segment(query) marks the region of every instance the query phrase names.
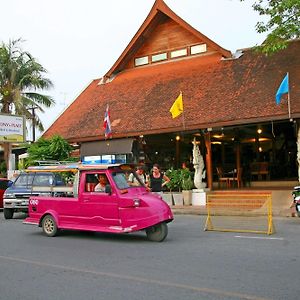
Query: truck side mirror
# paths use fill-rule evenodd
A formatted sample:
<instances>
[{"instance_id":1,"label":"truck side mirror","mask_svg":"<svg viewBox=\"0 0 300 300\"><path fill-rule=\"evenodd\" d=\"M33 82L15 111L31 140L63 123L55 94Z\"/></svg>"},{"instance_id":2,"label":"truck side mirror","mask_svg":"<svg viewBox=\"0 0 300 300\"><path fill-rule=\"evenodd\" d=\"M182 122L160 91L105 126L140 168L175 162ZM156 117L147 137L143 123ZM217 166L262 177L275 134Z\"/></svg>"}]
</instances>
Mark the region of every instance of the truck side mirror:
<instances>
[{"instance_id":1,"label":"truck side mirror","mask_svg":"<svg viewBox=\"0 0 300 300\"><path fill-rule=\"evenodd\" d=\"M112 193L112 191L110 183L109 185L108 183L105 187L105 193L109 194L110 196Z\"/></svg>"},{"instance_id":2,"label":"truck side mirror","mask_svg":"<svg viewBox=\"0 0 300 300\"><path fill-rule=\"evenodd\" d=\"M7 183L7 187L11 187L13 183L13 181L9 180Z\"/></svg>"}]
</instances>

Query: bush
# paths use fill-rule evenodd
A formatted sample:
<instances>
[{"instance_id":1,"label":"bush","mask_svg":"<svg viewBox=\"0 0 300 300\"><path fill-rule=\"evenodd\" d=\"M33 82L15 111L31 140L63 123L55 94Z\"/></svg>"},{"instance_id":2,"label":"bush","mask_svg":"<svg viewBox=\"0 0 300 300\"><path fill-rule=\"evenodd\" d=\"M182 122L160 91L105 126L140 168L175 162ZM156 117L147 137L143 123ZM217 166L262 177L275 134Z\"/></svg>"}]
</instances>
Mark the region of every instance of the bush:
<instances>
[{"instance_id":1,"label":"bush","mask_svg":"<svg viewBox=\"0 0 300 300\"><path fill-rule=\"evenodd\" d=\"M194 183L192 177L192 172L188 169L184 168L186 169L181 169L181 186L182 190L189 190L193 189L194 185Z\"/></svg>"},{"instance_id":2,"label":"bush","mask_svg":"<svg viewBox=\"0 0 300 300\"><path fill-rule=\"evenodd\" d=\"M191 190L194 186L193 180L193 176L192 172L187 169L169 169L166 173L166 174L170 179L170 181L166 186L172 191Z\"/></svg>"},{"instance_id":3,"label":"bush","mask_svg":"<svg viewBox=\"0 0 300 300\"><path fill-rule=\"evenodd\" d=\"M194 183L190 175L188 178L183 178L182 183L182 190L192 190L194 186Z\"/></svg>"},{"instance_id":4,"label":"bush","mask_svg":"<svg viewBox=\"0 0 300 300\"><path fill-rule=\"evenodd\" d=\"M180 191L181 189L181 170L179 169L170 169L166 171L166 177L167 175L170 179L170 182L166 185L170 190L171 191Z\"/></svg>"}]
</instances>

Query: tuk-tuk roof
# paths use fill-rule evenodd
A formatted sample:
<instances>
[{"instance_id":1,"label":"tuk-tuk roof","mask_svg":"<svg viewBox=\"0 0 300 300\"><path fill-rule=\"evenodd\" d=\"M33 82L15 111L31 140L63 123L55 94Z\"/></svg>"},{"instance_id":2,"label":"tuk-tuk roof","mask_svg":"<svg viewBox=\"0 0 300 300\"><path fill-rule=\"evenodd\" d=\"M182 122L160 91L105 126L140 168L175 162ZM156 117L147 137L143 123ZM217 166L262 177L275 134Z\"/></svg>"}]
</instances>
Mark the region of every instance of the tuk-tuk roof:
<instances>
[{"instance_id":1,"label":"tuk-tuk roof","mask_svg":"<svg viewBox=\"0 0 300 300\"><path fill-rule=\"evenodd\" d=\"M31 166L29 167L24 171L29 172L72 172L76 173L79 169L81 171L84 170L103 170L116 167L119 167L124 170L131 170L134 166L130 164L90 164L74 163L70 163L72 164L56 165L51 165L35 166Z\"/></svg>"}]
</instances>

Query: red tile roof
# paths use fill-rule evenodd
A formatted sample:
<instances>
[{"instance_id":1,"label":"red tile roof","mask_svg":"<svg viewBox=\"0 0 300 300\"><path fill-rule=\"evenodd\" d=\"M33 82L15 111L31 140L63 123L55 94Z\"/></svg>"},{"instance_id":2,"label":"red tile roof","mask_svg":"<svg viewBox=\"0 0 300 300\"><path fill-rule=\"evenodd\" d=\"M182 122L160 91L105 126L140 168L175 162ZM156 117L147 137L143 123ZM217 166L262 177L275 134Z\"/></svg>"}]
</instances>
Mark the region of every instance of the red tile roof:
<instances>
[{"instance_id":1,"label":"red tile roof","mask_svg":"<svg viewBox=\"0 0 300 300\"><path fill-rule=\"evenodd\" d=\"M286 50L268 57L248 49L240 58L231 60L220 60L220 55L199 56L131 69L120 73L109 83L99 85L100 79L94 80L44 134L45 138L58 133L71 142L89 141L103 139L104 135L102 126L106 104L109 103L114 138L144 134L183 131L183 117L172 119L169 109L181 90L183 94L185 130L189 130L221 126L254 123L260 121L283 119L288 119L287 100L282 100L280 105L275 104L275 94L285 74L289 71L291 107L292 117L300 117L300 41L293 41Z\"/></svg>"}]
</instances>

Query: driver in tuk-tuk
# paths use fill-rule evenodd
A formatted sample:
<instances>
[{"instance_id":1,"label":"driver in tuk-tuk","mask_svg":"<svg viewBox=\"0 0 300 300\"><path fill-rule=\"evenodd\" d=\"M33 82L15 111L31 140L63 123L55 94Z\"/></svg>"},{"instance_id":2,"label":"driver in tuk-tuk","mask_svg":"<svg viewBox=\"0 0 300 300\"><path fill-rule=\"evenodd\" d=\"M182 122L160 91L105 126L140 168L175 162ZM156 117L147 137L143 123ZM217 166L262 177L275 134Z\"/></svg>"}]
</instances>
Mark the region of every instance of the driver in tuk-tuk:
<instances>
[{"instance_id":1,"label":"driver in tuk-tuk","mask_svg":"<svg viewBox=\"0 0 300 300\"><path fill-rule=\"evenodd\" d=\"M108 182L107 178L105 174L101 174L99 175L98 176L98 180L99 182L95 187L94 191L97 192L105 192L105 188L108 183Z\"/></svg>"}]
</instances>

